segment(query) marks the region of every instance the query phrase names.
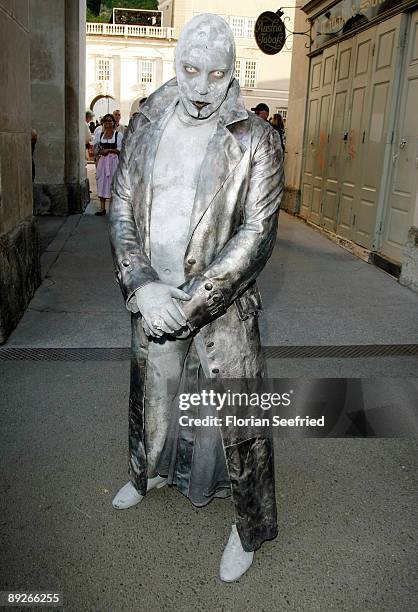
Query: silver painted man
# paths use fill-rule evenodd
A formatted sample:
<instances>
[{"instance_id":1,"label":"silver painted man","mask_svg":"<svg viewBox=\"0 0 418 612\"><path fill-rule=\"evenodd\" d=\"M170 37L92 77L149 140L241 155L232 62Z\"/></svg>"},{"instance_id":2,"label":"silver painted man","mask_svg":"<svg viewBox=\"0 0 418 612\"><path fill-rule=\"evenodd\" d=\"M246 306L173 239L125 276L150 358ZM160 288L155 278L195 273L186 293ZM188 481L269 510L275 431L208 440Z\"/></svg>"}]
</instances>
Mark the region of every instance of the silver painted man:
<instances>
[{"instance_id":1,"label":"silver painted man","mask_svg":"<svg viewBox=\"0 0 418 612\"><path fill-rule=\"evenodd\" d=\"M128 308L132 313L132 341L131 386L129 410L129 482L118 492L112 504L117 508L128 508L141 501L148 490L172 483L197 506L203 506L214 497L232 496L236 519L222 557L220 574L223 581L236 581L251 565L255 551L264 541L277 535L272 439L248 433L233 434L217 428L203 439L199 432L177 426L172 418L174 401L179 389L204 379L221 378L258 378L264 374L257 319L261 304L255 280L269 258L274 245L283 186L282 158L277 133L265 122L246 111L234 76L235 46L231 29L221 17L205 14L193 18L184 28L176 49L176 76L151 95L128 126L114 183L110 217L110 235L117 277ZM168 379L178 381L176 390L167 386Z\"/></svg>"}]
</instances>

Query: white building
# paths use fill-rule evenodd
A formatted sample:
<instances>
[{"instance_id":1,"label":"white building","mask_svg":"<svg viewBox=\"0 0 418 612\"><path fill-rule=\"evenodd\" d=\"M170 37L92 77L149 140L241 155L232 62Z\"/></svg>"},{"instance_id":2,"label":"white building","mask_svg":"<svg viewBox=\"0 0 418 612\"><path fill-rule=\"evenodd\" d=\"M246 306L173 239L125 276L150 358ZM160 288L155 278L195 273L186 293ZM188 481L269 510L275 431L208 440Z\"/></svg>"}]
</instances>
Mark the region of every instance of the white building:
<instances>
[{"instance_id":1,"label":"white building","mask_svg":"<svg viewBox=\"0 0 418 612\"><path fill-rule=\"evenodd\" d=\"M271 114L279 112L286 116L289 86L292 36L288 39L287 44L278 55L267 56L259 50L254 39L254 25L258 16L266 10L277 11L278 3L271 0L247 0L227 3L213 0L164 0L158 4L162 14L162 25L158 27L94 23L87 23L86 96L86 107L94 110L96 118L119 107L122 113L122 123L127 123L131 114L137 110L138 101L151 93L174 75L174 51L179 33L186 22L195 15L207 12L220 15L229 23L235 36L237 49L236 76L241 84L244 100L248 109L261 102L267 103ZM284 14L286 27L291 31L293 27L294 8L286 8ZM286 1L286 6L294 6L295 0Z\"/></svg>"},{"instance_id":2,"label":"white building","mask_svg":"<svg viewBox=\"0 0 418 612\"><path fill-rule=\"evenodd\" d=\"M122 115L122 123L128 123L130 115L137 110L138 101L151 93L166 81L174 76L173 64L174 50L176 42L173 27L130 26L96 23L87 23L86 52L86 107L94 110L97 119L106 112L111 112L116 108L120 108Z\"/></svg>"}]
</instances>

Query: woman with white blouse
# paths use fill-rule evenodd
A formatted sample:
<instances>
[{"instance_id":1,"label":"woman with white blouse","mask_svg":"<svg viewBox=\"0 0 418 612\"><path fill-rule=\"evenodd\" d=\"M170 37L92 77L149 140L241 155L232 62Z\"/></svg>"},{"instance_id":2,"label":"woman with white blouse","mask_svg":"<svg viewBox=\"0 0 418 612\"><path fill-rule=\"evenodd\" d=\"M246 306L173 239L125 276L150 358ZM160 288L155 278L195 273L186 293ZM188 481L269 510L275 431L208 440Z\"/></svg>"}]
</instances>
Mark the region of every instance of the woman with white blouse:
<instances>
[{"instance_id":1,"label":"woman with white blouse","mask_svg":"<svg viewBox=\"0 0 418 612\"><path fill-rule=\"evenodd\" d=\"M110 189L113 176L117 167L123 138L123 134L115 130L115 120L112 114L105 114L102 120L102 131L98 130L94 133L93 148L96 165L96 173L97 191L100 201L100 210L94 214L101 216L106 214L106 207L105 209L106 199L110 199Z\"/></svg>"}]
</instances>

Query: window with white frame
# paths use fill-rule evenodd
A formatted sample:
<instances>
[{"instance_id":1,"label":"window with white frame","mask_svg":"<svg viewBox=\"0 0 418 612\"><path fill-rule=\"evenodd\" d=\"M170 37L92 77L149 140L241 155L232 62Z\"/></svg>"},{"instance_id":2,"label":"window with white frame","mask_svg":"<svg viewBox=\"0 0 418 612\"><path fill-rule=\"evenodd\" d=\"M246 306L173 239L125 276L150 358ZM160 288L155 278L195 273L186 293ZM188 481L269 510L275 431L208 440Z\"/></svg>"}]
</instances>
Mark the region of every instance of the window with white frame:
<instances>
[{"instance_id":1,"label":"window with white frame","mask_svg":"<svg viewBox=\"0 0 418 612\"><path fill-rule=\"evenodd\" d=\"M241 64L242 60L240 59L236 59L235 64L235 75L236 79L240 82L241 85L240 79L241 69Z\"/></svg>"},{"instance_id":2,"label":"window with white frame","mask_svg":"<svg viewBox=\"0 0 418 612\"><path fill-rule=\"evenodd\" d=\"M244 82L243 86L247 88L254 88L256 81L256 61L252 60L245 60L244 77Z\"/></svg>"},{"instance_id":3,"label":"window with white frame","mask_svg":"<svg viewBox=\"0 0 418 612\"><path fill-rule=\"evenodd\" d=\"M254 31L255 27L256 19L255 17L249 17L251 18L246 18L246 37L250 38L254 36Z\"/></svg>"},{"instance_id":4,"label":"window with white frame","mask_svg":"<svg viewBox=\"0 0 418 612\"><path fill-rule=\"evenodd\" d=\"M287 108L279 107L276 109L276 113L279 113L282 117L283 120L286 121L288 109Z\"/></svg>"},{"instance_id":5,"label":"window with white frame","mask_svg":"<svg viewBox=\"0 0 418 612\"><path fill-rule=\"evenodd\" d=\"M139 83L146 84L152 83L154 79L154 62L151 60L140 60L138 64L138 79Z\"/></svg>"},{"instance_id":6,"label":"window with white frame","mask_svg":"<svg viewBox=\"0 0 418 612\"><path fill-rule=\"evenodd\" d=\"M111 79L111 62L110 58L96 58L96 80L103 82L109 82Z\"/></svg>"},{"instance_id":7,"label":"window with white frame","mask_svg":"<svg viewBox=\"0 0 418 612\"><path fill-rule=\"evenodd\" d=\"M235 76L240 83L241 87L248 88L256 88L257 63L255 60L241 59L237 59L235 65Z\"/></svg>"},{"instance_id":8,"label":"window with white frame","mask_svg":"<svg viewBox=\"0 0 418 612\"><path fill-rule=\"evenodd\" d=\"M230 26L234 36L239 37L244 37L245 35L245 17L231 16L230 19Z\"/></svg>"},{"instance_id":9,"label":"window with white frame","mask_svg":"<svg viewBox=\"0 0 418 612\"><path fill-rule=\"evenodd\" d=\"M249 38L253 37L256 18L252 17L234 16L229 16L229 24L233 33L235 37L242 37Z\"/></svg>"}]
</instances>

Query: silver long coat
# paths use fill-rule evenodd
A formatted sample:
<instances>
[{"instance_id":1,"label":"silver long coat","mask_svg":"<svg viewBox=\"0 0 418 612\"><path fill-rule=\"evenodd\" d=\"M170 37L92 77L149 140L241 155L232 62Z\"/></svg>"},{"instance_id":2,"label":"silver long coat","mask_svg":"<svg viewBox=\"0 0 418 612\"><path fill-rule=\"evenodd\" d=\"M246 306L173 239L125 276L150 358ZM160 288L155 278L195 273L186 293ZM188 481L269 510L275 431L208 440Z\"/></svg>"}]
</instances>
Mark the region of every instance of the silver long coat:
<instances>
[{"instance_id":1,"label":"silver long coat","mask_svg":"<svg viewBox=\"0 0 418 612\"><path fill-rule=\"evenodd\" d=\"M255 281L269 258L275 242L277 227L277 215L283 191L282 153L279 137L269 124L245 110L237 80L233 80L220 110L217 128L209 144L202 166L192 214L190 238L184 259L185 284L181 287L193 297L182 305L193 328L201 330L213 378L253 378L264 374L257 317L262 305ZM129 423L130 478L138 490L145 496L147 480L147 466L145 421L153 415L146 415L145 396L148 344L133 297L135 290L158 277L150 262L149 228L152 199L152 173L159 141L168 119L179 97L176 79L172 79L154 93L131 120L125 136L119 163L113 182L110 216L110 237L117 277L128 309L132 311L132 354ZM277 536L272 442L270 438L241 434L239 438L222 429L223 442L231 483L237 528L245 550L255 550L263 541Z\"/></svg>"}]
</instances>

